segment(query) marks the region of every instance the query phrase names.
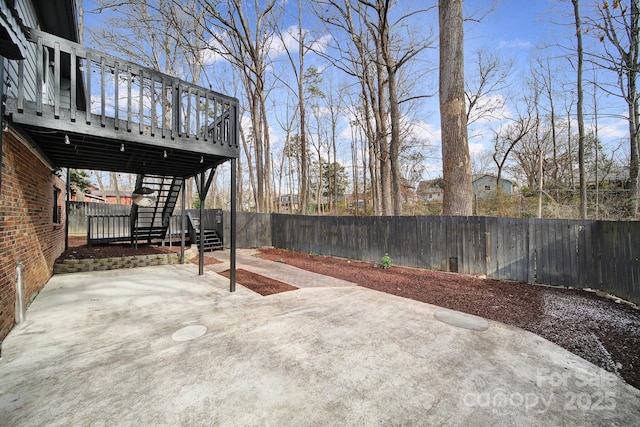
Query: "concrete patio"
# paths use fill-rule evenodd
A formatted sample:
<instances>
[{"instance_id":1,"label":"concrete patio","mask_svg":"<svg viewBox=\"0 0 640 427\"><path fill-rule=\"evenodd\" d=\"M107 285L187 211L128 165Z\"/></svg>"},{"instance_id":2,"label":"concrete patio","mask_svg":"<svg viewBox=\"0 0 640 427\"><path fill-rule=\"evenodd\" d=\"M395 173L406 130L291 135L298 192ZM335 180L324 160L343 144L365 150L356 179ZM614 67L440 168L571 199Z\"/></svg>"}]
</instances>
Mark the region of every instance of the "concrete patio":
<instances>
[{"instance_id":1,"label":"concrete patio","mask_svg":"<svg viewBox=\"0 0 640 427\"><path fill-rule=\"evenodd\" d=\"M27 320L15 328L3 342L0 363L0 426L148 425L264 425L283 426L328 425L594 425L638 425L640 421L640 392L621 380L536 335L509 326L370 290L279 264L260 260L241 250L237 266L299 286L299 290L263 297L239 285L236 293L228 293L228 281L214 272L227 266L207 266L204 276L197 276L197 265L172 265L54 276L27 312Z\"/></svg>"}]
</instances>

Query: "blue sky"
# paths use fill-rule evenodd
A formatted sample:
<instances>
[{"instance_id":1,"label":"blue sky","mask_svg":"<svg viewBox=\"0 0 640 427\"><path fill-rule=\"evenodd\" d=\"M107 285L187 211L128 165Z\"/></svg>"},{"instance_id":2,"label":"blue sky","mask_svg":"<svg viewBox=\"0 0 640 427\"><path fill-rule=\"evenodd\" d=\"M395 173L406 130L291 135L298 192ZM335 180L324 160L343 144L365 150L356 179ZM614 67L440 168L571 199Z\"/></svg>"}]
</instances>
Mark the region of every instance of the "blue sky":
<instances>
[{"instance_id":1,"label":"blue sky","mask_svg":"<svg viewBox=\"0 0 640 427\"><path fill-rule=\"evenodd\" d=\"M512 85L502 96L508 99L521 95L525 80L530 74L534 56L555 57L567 53L558 48L542 50L542 46L558 44L572 47L574 40L572 8L570 0L498 0L494 2L479 0L464 0L465 15L475 17L485 14L494 6L481 22L466 22L465 27L465 53L467 61L466 76L473 76L473 57L478 48L497 55L504 60L512 60L514 64L511 75ZM425 178L433 178L441 173L439 120L438 103L437 97L431 97L411 117L418 136L425 139L425 150L429 151L428 166ZM626 122L615 115L623 114L626 108L615 98L601 96L599 102L601 110L612 116L600 118L600 136L606 144L617 144L626 137ZM501 125L500 120L470 125L470 146L472 157L491 149L491 135ZM434 93L437 89L437 48L426 50L422 64L433 70L425 76L423 93ZM430 15L421 15L418 27L432 28L437 32L437 12L434 8ZM340 132L345 137L342 164L348 164L349 137L351 133L345 120L341 125ZM305 28L316 32L320 38L328 36L309 15L303 24ZM283 137L283 131L277 128L275 121L271 119L273 146L277 149ZM426 4L435 6L436 2L399 0L399 7L412 8ZM86 14L86 26L100 25L100 15ZM570 80L573 72L565 58L558 62ZM309 58L307 63L323 67L323 61L319 58ZM274 54L274 67L283 66L286 61ZM221 68L221 64L214 61L211 67L211 74ZM93 9L92 2L87 0L84 5L86 10ZM505 114L512 113L514 106L510 105ZM594 116L587 110L587 120ZM294 8L298 2L288 2ZM593 43L592 39L586 39L585 43ZM286 96L283 90L280 101ZM587 15L586 5L582 15ZM595 4L592 0L587 6Z\"/></svg>"}]
</instances>

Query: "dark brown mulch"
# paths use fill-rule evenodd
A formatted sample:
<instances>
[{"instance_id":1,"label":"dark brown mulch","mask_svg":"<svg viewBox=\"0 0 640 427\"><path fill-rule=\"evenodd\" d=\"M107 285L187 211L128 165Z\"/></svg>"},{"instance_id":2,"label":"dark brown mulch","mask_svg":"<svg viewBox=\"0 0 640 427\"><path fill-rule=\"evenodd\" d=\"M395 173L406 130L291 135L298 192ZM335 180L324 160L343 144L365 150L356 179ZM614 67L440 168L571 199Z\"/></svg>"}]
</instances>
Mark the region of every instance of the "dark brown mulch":
<instances>
[{"instance_id":1,"label":"dark brown mulch","mask_svg":"<svg viewBox=\"0 0 640 427\"><path fill-rule=\"evenodd\" d=\"M219 264L224 262L212 257L204 256L203 258L204 262L203 265L205 266ZM199 256L194 256L194 257L190 259L190 262L194 264L199 265Z\"/></svg>"},{"instance_id":2,"label":"dark brown mulch","mask_svg":"<svg viewBox=\"0 0 640 427\"><path fill-rule=\"evenodd\" d=\"M263 296L265 296L298 289L298 288L288 284L241 269L236 269L236 282ZM230 270L227 270L217 273L227 278L230 278Z\"/></svg>"},{"instance_id":3,"label":"dark brown mulch","mask_svg":"<svg viewBox=\"0 0 640 427\"><path fill-rule=\"evenodd\" d=\"M72 240L70 237L68 248L57 260L76 259L96 259L128 256L173 253L180 251L180 246L164 246L143 244L133 245L126 243L115 243L99 245L95 245L90 248L86 245L86 238L76 238Z\"/></svg>"},{"instance_id":4,"label":"dark brown mulch","mask_svg":"<svg viewBox=\"0 0 640 427\"><path fill-rule=\"evenodd\" d=\"M262 258L282 262L310 271L356 283L361 286L479 316L511 325L533 332L555 343L581 357L605 369L616 373L633 386L640 389L640 310L625 304L586 291L552 288L521 283L499 281L464 275L393 266L387 270L376 268L370 263L320 256L278 249L263 249Z\"/></svg>"}]
</instances>

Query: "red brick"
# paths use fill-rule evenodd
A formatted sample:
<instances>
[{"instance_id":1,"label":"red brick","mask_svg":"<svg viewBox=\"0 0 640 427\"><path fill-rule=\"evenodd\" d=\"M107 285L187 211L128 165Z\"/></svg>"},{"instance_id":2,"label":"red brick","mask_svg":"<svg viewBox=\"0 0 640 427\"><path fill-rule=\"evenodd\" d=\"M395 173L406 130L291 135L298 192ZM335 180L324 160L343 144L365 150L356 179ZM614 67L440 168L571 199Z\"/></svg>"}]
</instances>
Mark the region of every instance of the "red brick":
<instances>
[{"instance_id":1,"label":"red brick","mask_svg":"<svg viewBox=\"0 0 640 427\"><path fill-rule=\"evenodd\" d=\"M18 262L25 264L26 301L30 303L42 289L52 275L54 260L64 251L65 233L64 227L52 225L53 200L53 187L61 190L59 204L64 206L65 194L65 183L59 178L31 152L13 132L3 132L2 185L0 192L0 343L15 324L15 269Z\"/></svg>"}]
</instances>

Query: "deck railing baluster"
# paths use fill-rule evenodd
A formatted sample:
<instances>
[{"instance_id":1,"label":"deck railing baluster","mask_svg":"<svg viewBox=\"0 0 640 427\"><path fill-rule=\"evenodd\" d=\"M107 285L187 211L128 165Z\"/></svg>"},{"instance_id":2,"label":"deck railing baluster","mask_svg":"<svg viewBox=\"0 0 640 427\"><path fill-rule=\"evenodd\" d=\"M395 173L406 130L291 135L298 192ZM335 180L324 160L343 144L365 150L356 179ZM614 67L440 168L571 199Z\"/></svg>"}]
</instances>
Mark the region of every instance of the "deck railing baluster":
<instances>
[{"instance_id":1,"label":"deck railing baluster","mask_svg":"<svg viewBox=\"0 0 640 427\"><path fill-rule=\"evenodd\" d=\"M60 116L60 105L61 101L60 96L60 83L61 75L60 64L61 60L60 55L60 44L56 42L54 45L54 109L54 117L59 120Z\"/></svg>"},{"instance_id":2,"label":"deck railing baluster","mask_svg":"<svg viewBox=\"0 0 640 427\"><path fill-rule=\"evenodd\" d=\"M126 125L127 132L131 132L132 128L131 126L132 116L132 77L131 68L127 66L127 127Z\"/></svg>"},{"instance_id":3,"label":"deck railing baluster","mask_svg":"<svg viewBox=\"0 0 640 427\"><path fill-rule=\"evenodd\" d=\"M43 69L44 67L43 60L44 62L43 41L42 37L38 37L36 53L37 58L36 63L36 111L37 115L42 115L43 107L43 95L44 77L43 75L44 71Z\"/></svg>"},{"instance_id":4,"label":"deck railing baluster","mask_svg":"<svg viewBox=\"0 0 640 427\"><path fill-rule=\"evenodd\" d=\"M70 118L72 122L76 122L77 106L77 60L76 49L74 46L71 50L70 59Z\"/></svg>"},{"instance_id":5,"label":"deck railing baluster","mask_svg":"<svg viewBox=\"0 0 640 427\"><path fill-rule=\"evenodd\" d=\"M26 61L22 60L18 62L18 95L17 108L19 113L23 113L24 109L24 65Z\"/></svg>"},{"instance_id":6,"label":"deck railing baluster","mask_svg":"<svg viewBox=\"0 0 640 427\"><path fill-rule=\"evenodd\" d=\"M86 62L86 91L85 95L86 99L86 123L91 125L91 75L92 71L91 60L91 54L87 51Z\"/></svg>"},{"instance_id":7,"label":"deck railing baluster","mask_svg":"<svg viewBox=\"0 0 640 427\"><path fill-rule=\"evenodd\" d=\"M106 124L105 120L106 114L106 88L105 90L106 83L106 69L105 58L101 56L101 115L101 119L100 123L103 128Z\"/></svg>"},{"instance_id":8,"label":"deck railing baluster","mask_svg":"<svg viewBox=\"0 0 640 427\"><path fill-rule=\"evenodd\" d=\"M114 71L113 69L114 75L114 116L115 120L114 123L114 127L116 130L119 129L119 65L117 61L114 64Z\"/></svg>"},{"instance_id":9,"label":"deck railing baluster","mask_svg":"<svg viewBox=\"0 0 640 427\"><path fill-rule=\"evenodd\" d=\"M139 70L139 133L142 134L144 133L144 73L141 67ZM151 135L153 135L153 130L152 132L153 127L151 125Z\"/></svg>"},{"instance_id":10,"label":"deck railing baluster","mask_svg":"<svg viewBox=\"0 0 640 427\"><path fill-rule=\"evenodd\" d=\"M195 139L198 140L200 139L201 126L200 123L201 113L200 109L201 101L201 92L198 88L196 91L196 96L195 100L196 104L195 109L196 107L196 128L194 133L195 135Z\"/></svg>"}]
</instances>

